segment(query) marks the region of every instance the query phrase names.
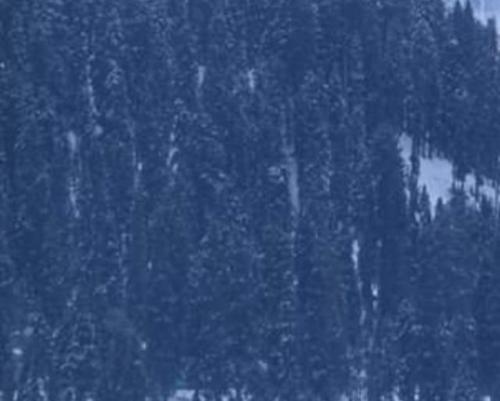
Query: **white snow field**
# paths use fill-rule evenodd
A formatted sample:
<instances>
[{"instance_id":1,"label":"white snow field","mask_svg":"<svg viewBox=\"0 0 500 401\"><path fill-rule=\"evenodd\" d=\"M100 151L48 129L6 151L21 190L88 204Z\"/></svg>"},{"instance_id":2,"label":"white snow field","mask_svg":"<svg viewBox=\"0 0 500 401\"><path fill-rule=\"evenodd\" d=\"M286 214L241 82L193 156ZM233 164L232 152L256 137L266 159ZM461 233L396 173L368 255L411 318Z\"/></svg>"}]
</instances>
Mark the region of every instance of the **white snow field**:
<instances>
[{"instance_id":1,"label":"white snow field","mask_svg":"<svg viewBox=\"0 0 500 401\"><path fill-rule=\"evenodd\" d=\"M482 184L478 186L476 178L474 174L467 174L463 183L456 181L453 176L453 164L448 160L441 157L432 157L430 158L419 156L419 173L418 184L420 189L426 188L433 210L440 198L445 203L450 199L453 186L462 186L469 197L472 204L478 204L479 199L483 196L493 201L496 206L498 203L498 190L490 180L483 180ZM411 164L412 145L412 140L408 135L404 134L400 136L399 145L405 166L406 172L409 173Z\"/></svg>"}]
</instances>

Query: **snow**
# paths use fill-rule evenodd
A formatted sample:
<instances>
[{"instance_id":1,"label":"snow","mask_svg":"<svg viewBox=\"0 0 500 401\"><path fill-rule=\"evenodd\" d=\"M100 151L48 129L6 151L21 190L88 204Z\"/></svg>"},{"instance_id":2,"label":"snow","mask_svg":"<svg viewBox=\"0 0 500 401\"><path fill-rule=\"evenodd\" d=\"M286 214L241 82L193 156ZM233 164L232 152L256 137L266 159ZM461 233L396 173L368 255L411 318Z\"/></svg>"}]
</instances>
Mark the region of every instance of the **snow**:
<instances>
[{"instance_id":1,"label":"snow","mask_svg":"<svg viewBox=\"0 0 500 401\"><path fill-rule=\"evenodd\" d=\"M69 148L72 156L74 156L76 153L78 149L78 139L74 131L69 131L67 134L67 139Z\"/></svg>"},{"instance_id":2,"label":"snow","mask_svg":"<svg viewBox=\"0 0 500 401\"><path fill-rule=\"evenodd\" d=\"M483 196L493 201L497 199L496 189L491 181L487 180L482 185L478 187L476 178L474 174L467 174L463 183L459 183L454 179L452 163L447 159L440 157L433 157L429 158L420 156L419 161L419 171L418 184L420 189L426 188L433 210L437 204L439 199L446 203L451 198L451 190L454 185L463 186L465 193L469 195L469 199L473 202L477 202L478 195ZM412 141L409 136L403 134L400 138L399 145L401 152L408 173L411 168Z\"/></svg>"},{"instance_id":3,"label":"snow","mask_svg":"<svg viewBox=\"0 0 500 401\"><path fill-rule=\"evenodd\" d=\"M392 393L392 401L401 401L401 400L399 396L399 388L396 388Z\"/></svg>"},{"instance_id":4,"label":"snow","mask_svg":"<svg viewBox=\"0 0 500 401\"><path fill-rule=\"evenodd\" d=\"M279 183L283 182L283 177L282 168L283 167L274 165L267 168L269 169L267 170L269 179L273 182L275 183Z\"/></svg>"},{"instance_id":5,"label":"snow","mask_svg":"<svg viewBox=\"0 0 500 401\"><path fill-rule=\"evenodd\" d=\"M91 55L88 60L85 67L86 89L89 108L92 116L94 117L98 115L98 110L97 110L95 94L94 86L92 76L92 70L91 65L94 59L94 55Z\"/></svg>"},{"instance_id":6,"label":"snow","mask_svg":"<svg viewBox=\"0 0 500 401\"><path fill-rule=\"evenodd\" d=\"M281 149L283 157L283 166L286 173L286 177L291 215L292 221L294 222L293 235L295 235L296 227L300 213L301 206L300 201L299 172L299 168L297 159L294 139L290 132L286 116L285 109L282 109L282 119L280 131L281 141Z\"/></svg>"},{"instance_id":7,"label":"snow","mask_svg":"<svg viewBox=\"0 0 500 401\"><path fill-rule=\"evenodd\" d=\"M192 390L177 390L172 397L169 398L168 401L189 401L193 399L194 395L194 391Z\"/></svg>"},{"instance_id":8,"label":"snow","mask_svg":"<svg viewBox=\"0 0 500 401\"><path fill-rule=\"evenodd\" d=\"M168 401L192 401L194 398L195 391L187 389L180 389L175 391L173 395L166 400ZM223 401L228 401L232 399L235 399L236 393L235 389L231 389L226 393L228 394L219 398ZM244 401L250 401L251 397L243 394L241 399ZM205 401L206 399L203 394L199 394L199 400Z\"/></svg>"},{"instance_id":9,"label":"snow","mask_svg":"<svg viewBox=\"0 0 500 401\"><path fill-rule=\"evenodd\" d=\"M23 331L23 335L26 337L31 337L34 333L34 328L31 326L27 326Z\"/></svg>"},{"instance_id":10,"label":"snow","mask_svg":"<svg viewBox=\"0 0 500 401\"><path fill-rule=\"evenodd\" d=\"M423 159L422 157L420 164L420 174L419 181L422 187L425 187L430 197L431 203L435 206L440 198L445 201L449 199L450 195L450 190L453 185L453 167L447 160L439 159Z\"/></svg>"},{"instance_id":11,"label":"snow","mask_svg":"<svg viewBox=\"0 0 500 401\"><path fill-rule=\"evenodd\" d=\"M497 0L473 0L472 4L475 10L475 15L482 23L486 23L490 18L495 18L498 22L500 15L500 9L498 5ZM448 0L447 3L449 10L452 10L455 4L455 0ZM465 6L466 0L462 0L462 4Z\"/></svg>"},{"instance_id":12,"label":"snow","mask_svg":"<svg viewBox=\"0 0 500 401\"><path fill-rule=\"evenodd\" d=\"M99 115L93 79L92 64L95 58L94 54L91 54L88 59L85 68L86 93L87 97L88 106L92 120L93 127L92 132L94 137L100 137L104 132L104 128L95 121Z\"/></svg>"},{"instance_id":13,"label":"snow","mask_svg":"<svg viewBox=\"0 0 500 401\"><path fill-rule=\"evenodd\" d=\"M104 130L102 126L98 124L95 124L94 127L93 131L93 135L96 137L100 137L104 132Z\"/></svg>"},{"instance_id":14,"label":"snow","mask_svg":"<svg viewBox=\"0 0 500 401\"><path fill-rule=\"evenodd\" d=\"M366 401L368 398L367 383L368 375L366 369L362 368L361 370L354 372L354 376L353 378L355 382L353 387L351 391L347 394L342 394L339 401Z\"/></svg>"},{"instance_id":15,"label":"snow","mask_svg":"<svg viewBox=\"0 0 500 401\"><path fill-rule=\"evenodd\" d=\"M73 215L76 219L80 217L80 212L78 206L78 194L77 185L75 181L76 180L71 180L71 181L69 185L69 199L71 208Z\"/></svg>"},{"instance_id":16,"label":"snow","mask_svg":"<svg viewBox=\"0 0 500 401\"><path fill-rule=\"evenodd\" d=\"M359 273L359 256L360 248L358 240L354 240L352 244L352 247L351 258L353 262L353 266L356 273Z\"/></svg>"},{"instance_id":17,"label":"snow","mask_svg":"<svg viewBox=\"0 0 500 401\"><path fill-rule=\"evenodd\" d=\"M43 401L48 401L49 399L47 391L46 392L45 382L43 379L39 378L37 380L37 387L38 391L39 399Z\"/></svg>"},{"instance_id":18,"label":"snow","mask_svg":"<svg viewBox=\"0 0 500 401\"><path fill-rule=\"evenodd\" d=\"M372 309L375 311L377 311L379 307L379 286L375 283L371 283L370 287L372 298Z\"/></svg>"},{"instance_id":19,"label":"snow","mask_svg":"<svg viewBox=\"0 0 500 401\"><path fill-rule=\"evenodd\" d=\"M178 153L178 148L174 146L173 146L169 149L167 157L167 164L168 166L172 166L175 155Z\"/></svg>"},{"instance_id":20,"label":"snow","mask_svg":"<svg viewBox=\"0 0 500 401\"><path fill-rule=\"evenodd\" d=\"M199 65L197 71L197 88L200 89L203 85L205 80L206 72L206 67L202 65Z\"/></svg>"},{"instance_id":21,"label":"snow","mask_svg":"<svg viewBox=\"0 0 500 401\"><path fill-rule=\"evenodd\" d=\"M359 258L360 246L358 240L353 240L351 248L351 258L353 265L354 274L358 293L358 297L361 305L360 324L363 325L365 324L367 314L366 309L363 302L362 287L362 283L361 276L359 270Z\"/></svg>"},{"instance_id":22,"label":"snow","mask_svg":"<svg viewBox=\"0 0 500 401\"><path fill-rule=\"evenodd\" d=\"M16 347L12 349L12 354L15 356L19 357L23 356L24 353L22 349L18 347Z\"/></svg>"},{"instance_id":23,"label":"snow","mask_svg":"<svg viewBox=\"0 0 500 401\"><path fill-rule=\"evenodd\" d=\"M138 158L137 157L134 151L133 156L133 157L135 165L135 170L133 176L134 177L133 184L134 190L136 193L140 190L141 182L141 178L143 170L143 166L144 167L142 162L135 160Z\"/></svg>"},{"instance_id":24,"label":"snow","mask_svg":"<svg viewBox=\"0 0 500 401\"><path fill-rule=\"evenodd\" d=\"M177 170L178 166L176 162L175 163L175 158L178 152L179 152L179 148L176 145L176 135L175 130L170 131L169 140L169 146L166 163L171 172L175 174Z\"/></svg>"},{"instance_id":25,"label":"snow","mask_svg":"<svg viewBox=\"0 0 500 401\"><path fill-rule=\"evenodd\" d=\"M254 69L250 69L247 74L249 88L251 92L254 92L256 87L256 78L255 71Z\"/></svg>"},{"instance_id":26,"label":"snow","mask_svg":"<svg viewBox=\"0 0 500 401\"><path fill-rule=\"evenodd\" d=\"M475 5L476 9L476 15L483 23L487 23L488 19L495 18L498 22L500 15L500 9L497 0L477 0ZM473 4L474 6L474 1Z\"/></svg>"},{"instance_id":27,"label":"snow","mask_svg":"<svg viewBox=\"0 0 500 401\"><path fill-rule=\"evenodd\" d=\"M78 180L73 172L72 176L69 181L68 186L68 195L71 208L73 215L77 218L80 216L78 208ZM66 138L69 150L70 157L72 162L72 166L71 170L74 170L75 166L77 163L77 159L79 144L79 139L76 133L72 129L66 133Z\"/></svg>"},{"instance_id":28,"label":"snow","mask_svg":"<svg viewBox=\"0 0 500 401\"><path fill-rule=\"evenodd\" d=\"M284 143L283 146L283 151L285 158L285 167L287 174L287 184L288 188L289 198L292 214L296 218L300 213L300 196L299 187L298 166L297 159L296 159L294 146L292 144Z\"/></svg>"},{"instance_id":29,"label":"snow","mask_svg":"<svg viewBox=\"0 0 500 401\"><path fill-rule=\"evenodd\" d=\"M263 372L267 372L269 369L269 364L262 360L259 360L258 363L258 365L261 371Z\"/></svg>"},{"instance_id":30,"label":"snow","mask_svg":"<svg viewBox=\"0 0 500 401\"><path fill-rule=\"evenodd\" d=\"M420 160L418 184L421 189L425 187L430 199L431 205L435 207L439 199L441 199L446 202L450 197L450 190L453 185L453 166L448 160L439 158L426 158L420 157ZM407 168L410 172L411 164L411 157L413 144L411 138L406 135L402 135L399 143L401 151L401 155Z\"/></svg>"},{"instance_id":31,"label":"snow","mask_svg":"<svg viewBox=\"0 0 500 401\"><path fill-rule=\"evenodd\" d=\"M297 162L295 156L289 155L287 163L287 169L289 176L288 181L290 201L293 211L296 216L299 215L300 209L300 201L298 179L298 167Z\"/></svg>"}]
</instances>

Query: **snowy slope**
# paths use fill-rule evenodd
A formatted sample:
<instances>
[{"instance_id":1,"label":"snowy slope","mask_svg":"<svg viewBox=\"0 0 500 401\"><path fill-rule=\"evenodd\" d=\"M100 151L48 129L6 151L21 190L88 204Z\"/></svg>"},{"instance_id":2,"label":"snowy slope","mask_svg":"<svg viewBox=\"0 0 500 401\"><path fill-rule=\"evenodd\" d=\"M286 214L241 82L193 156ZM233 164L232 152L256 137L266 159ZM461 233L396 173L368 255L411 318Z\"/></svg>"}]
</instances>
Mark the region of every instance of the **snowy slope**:
<instances>
[{"instance_id":1,"label":"snowy slope","mask_svg":"<svg viewBox=\"0 0 500 401\"><path fill-rule=\"evenodd\" d=\"M471 0L471 3L474 9L476 15L481 21L486 22L489 18L494 18L498 21L500 17L500 0ZM454 5L457 0L447 0L446 3L447 6L450 10ZM465 0L461 1L465 4Z\"/></svg>"},{"instance_id":2,"label":"snowy slope","mask_svg":"<svg viewBox=\"0 0 500 401\"><path fill-rule=\"evenodd\" d=\"M419 161L420 167L418 184L421 189L425 187L428 193L433 209L440 198L445 203L450 199L452 186L462 186L470 197L471 202L475 203L483 196L497 204L498 195L493 183L487 180L478 187L476 177L472 174L468 174L463 183L456 181L453 176L453 166L451 162L445 158L435 157L430 158L420 157ZM400 137L399 144L401 154L408 172L410 172L412 148L412 139L404 134Z\"/></svg>"}]
</instances>

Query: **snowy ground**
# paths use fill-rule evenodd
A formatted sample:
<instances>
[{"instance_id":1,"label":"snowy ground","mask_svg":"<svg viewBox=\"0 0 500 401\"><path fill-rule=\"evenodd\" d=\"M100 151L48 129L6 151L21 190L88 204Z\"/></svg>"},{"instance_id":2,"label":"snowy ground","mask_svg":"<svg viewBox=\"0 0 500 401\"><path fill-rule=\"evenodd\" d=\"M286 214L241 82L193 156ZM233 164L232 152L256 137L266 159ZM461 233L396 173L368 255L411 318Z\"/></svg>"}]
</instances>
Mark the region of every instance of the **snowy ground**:
<instances>
[{"instance_id":1,"label":"snowy ground","mask_svg":"<svg viewBox=\"0 0 500 401\"><path fill-rule=\"evenodd\" d=\"M426 188L433 208L435 207L439 199L446 203L450 198L452 188L454 184L459 185L453 177L453 164L448 160L443 158L437 157L428 158L420 157L420 171L418 183L420 188ZM476 177L472 174L468 174L463 184L466 193L469 194L472 202L476 202L478 197L477 194L482 195L496 203L498 196L494 187L493 183L487 180L478 188L476 184ZM410 161L412 150L412 139L404 134L400 137L399 144L402 157L408 172L411 164Z\"/></svg>"},{"instance_id":2,"label":"snowy ground","mask_svg":"<svg viewBox=\"0 0 500 401\"><path fill-rule=\"evenodd\" d=\"M178 390L177 392L168 399L168 401L188 401L192 400L194 395L194 391L188 390Z\"/></svg>"},{"instance_id":3,"label":"snowy ground","mask_svg":"<svg viewBox=\"0 0 500 401\"><path fill-rule=\"evenodd\" d=\"M498 22L500 19L500 5L497 0L472 0L471 4L473 5L475 16L484 23L487 23L488 19L494 18ZM455 4L456 0L446 0L446 4L450 12L451 12ZM462 4L465 6L466 0L462 0Z\"/></svg>"},{"instance_id":4,"label":"snowy ground","mask_svg":"<svg viewBox=\"0 0 500 401\"><path fill-rule=\"evenodd\" d=\"M178 390L174 395L166 401L192 401L194 396L194 391L188 390ZM481 401L491 401L491 396L487 395L481 396ZM392 401L400 401L398 394L394 393L392 396ZM353 401L345 396L340 397L340 401ZM419 401L418 389L415 395L415 401ZM228 398L223 398L224 401L229 400L229 396ZM365 394L361 399L367 398Z\"/></svg>"},{"instance_id":5,"label":"snowy ground","mask_svg":"<svg viewBox=\"0 0 500 401\"><path fill-rule=\"evenodd\" d=\"M190 401L194 400L194 393L196 393L192 390L178 390L166 401ZM235 398L236 394L234 390L230 390L227 396L223 396L221 400L222 401L227 401L237 399ZM251 399L250 398L243 395L243 401L248 401ZM200 396L200 400L204 400L204 396Z\"/></svg>"}]
</instances>

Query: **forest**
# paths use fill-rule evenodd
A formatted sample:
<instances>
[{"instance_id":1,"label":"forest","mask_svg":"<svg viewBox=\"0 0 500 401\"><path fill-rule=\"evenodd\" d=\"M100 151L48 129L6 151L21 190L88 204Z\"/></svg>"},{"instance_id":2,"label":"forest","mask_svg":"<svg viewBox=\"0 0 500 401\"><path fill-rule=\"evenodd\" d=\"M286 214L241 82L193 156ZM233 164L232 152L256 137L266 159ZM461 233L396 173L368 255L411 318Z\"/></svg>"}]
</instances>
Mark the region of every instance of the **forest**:
<instances>
[{"instance_id":1,"label":"forest","mask_svg":"<svg viewBox=\"0 0 500 401\"><path fill-rule=\"evenodd\" d=\"M0 0L0 401L180 401L179 392L190 393L189 401L500 401L500 57L495 20L479 20L469 1L450 4L433 0ZM452 186L436 201L421 179L422 161L440 159L453 165ZM403 158L402 137L412 142L410 160ZM465 184L473 176L473 191Z\"/></svg>"}]
</instances>

